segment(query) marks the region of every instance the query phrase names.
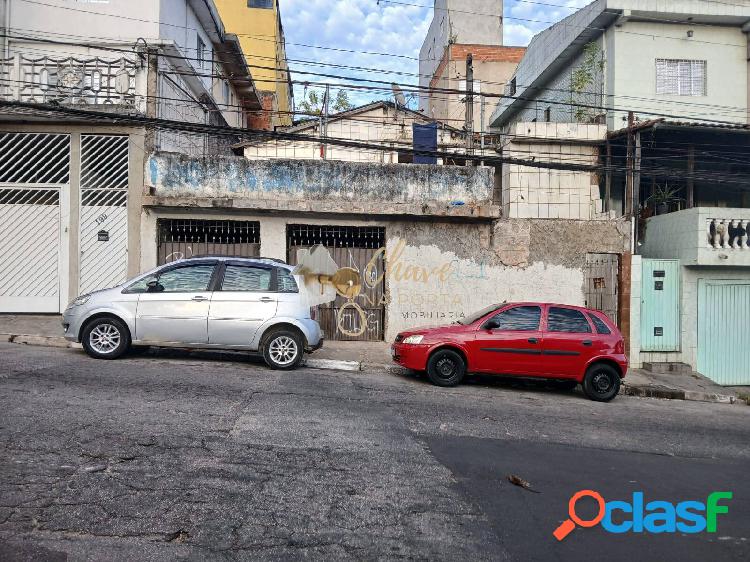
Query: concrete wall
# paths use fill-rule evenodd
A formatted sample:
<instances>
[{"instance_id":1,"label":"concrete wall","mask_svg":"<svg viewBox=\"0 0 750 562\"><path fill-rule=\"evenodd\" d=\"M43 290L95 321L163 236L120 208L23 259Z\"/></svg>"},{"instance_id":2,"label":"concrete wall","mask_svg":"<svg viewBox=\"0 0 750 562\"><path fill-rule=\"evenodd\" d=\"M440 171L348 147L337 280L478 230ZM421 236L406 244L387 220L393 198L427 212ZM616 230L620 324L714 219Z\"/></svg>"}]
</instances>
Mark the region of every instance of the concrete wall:
<instances>
[{"instance_id":1,"label":"concrete wall","mask_svg":"<svg viewBox=\"0 0 750 562\"><path fill-rule=\"evenodd\" d=\"M428 86L444 54L446 47L452 44L503 45L503 2L496 0L473 0L469 5L463 0L435 0L432 20L424 41L420 50L419 63L420 86ZM420 96L420 109L428 110L427 96Z\"/></svg>"},{"instance_id":2,"label":"concrete wall","mask_svg":"<svg viewBox=\"0 0 750 562\"><path fill-rule=\"evenodd\" d=\"M646 258L679 259L683 265L716 266L724 268L734 266L750 267L750 247L721 247L715 248L710 245L708 237L710 220L714 219L718 222L724 220L727 227L732 220L736 225L743 220L746 226L750 225L750 209L734 208L696 207L694 208L652 217L647 220L645 227L645 235L640 253ZM739 240L735 243L740 246Z\"/></svg>"},{"instance_id":3,"label":"concrete wall","mask_svg":"<svg viewBox=\"0 0 750 562\"><path fill-rule=\"evenodd\" d=\"M737 122L747 122L747 90L748 86L747 55L747 37L739 26L734 27L627 21L623 25L611 28L608 33L614 33L614 51L609 54L608 66L614 67L614 84L607 101L611 106L633 110L642 120L665 114L680 116L679 121L699 121L715 119ZM656 58L672 59L706 60L706 96L673 96L656 93ZM622 128L627 112L612 112L608 117L610 128ZM693 36L688 39L687 30L692 31ZM638 80L632 79L637 74Z\"/></svg>"},{"instance_id":4,"label":"concrete wall","mask_svg":"<svg viewBox=\"0 0 750 562\"><path fill-rule=\"evenodd\" d=\"M329 217L319 215L271 215L260 213L232 213L222 209L213 211L158 208L146 208L143 213L141 232L143 249L141 267L144 271L156 265L157 221L160 217L249 220L259 220L261 229L261 255L287 260L286 233L288 224L352 226L383 226L386 234L385 254L388 266L384 280L386 297L386 340L392 340L400 330L427 324L445 323L462 318L483 307L504 301L540 300L580 305L584 304L584 268L587 252L622 253L628 250L628 224L621 221L603 221L594 223L586 221L504 219L494 222L405 221L396 217L391 220L374 220L365 216Z\"/></svg>"},{"instance_id":5,"label":"concrete wall","mask_svg":"<svg viewBox=\"0 0 750 562\"><path fill-rule=\"evenodd\" d=\"M148 184L154 196L167 200L198 198L264 200L284 201L291 204L314 201L333 210L333 206L343 202L358 205L368 212L378 212L378 203L382 206L405 204L425 205L429 203L460 207L473 207L492 204L493 170L485 167L472 167L421 165L387 165L330 161L278 160L250 160L243 158L194 158L174 153L157 153L149 158L147 165Z\"/></svg>"},{"instance_id":6,"label":"concrete wall","mask_svg":"<svg viewBox=\"0 0 750 562\"><path fill-rule=\"evenodd\" d=\"M503 164L502 199L503 216L514 218L556 218L589 220L607 218L603 211L598 174L592 172L544 169L512 164ZM524 159L534 156L542 161L592 166L597 164L599 143L605 138L606 129L605 125L587 125L571 123L537 123L518 123L513 126L503 146L503 156Z\"/></svg>"},{"instance_id":7,"label":"concrete wall","mask_svg":"<svg viewBox=\"0 0 750 562\"><path fill-rule=\"evenodd\" d=\"M474 90L477 94L474 98L474 132L489 131L490 117L497 99L493 97L481 97L490 94L504 94L506 84L513 75L524 50L518 47L505 47L494 45L454 45L444 51L444 56L428 84L432 88L466 91L466 57L470 52L473 57L474 79ZM460 127L465 119L466 105L464 94L455 94L429 93L424 110L426 114L437 120L444 120L455 126ZM482 103L484 103L484 121L482 121Z\"/></svg>"},{"instance_id":8,"label":"concrete wall","mask_svg":"<svg viewBox=\"0 0 750 562\"><path fill-rule=\"evenodd\" d=\"M102 3L71 2L67 0L50 0L40 4L34 4L17 0L9 0L10 27L23 31L32 27L35 35L42 37L56 37L72 34L83 35L89 33L94 37L101 38L108 42L120 42L133 43L138 37L153 38L159 37L159 3L152 0L133 0Z\"/></svg>"},{"instance_id":9,"label":"concrete wall","mask_svg":"<svg viewBox=\"0 0 750 562\"><path fill-rule=\"evenodd\" d=\"M688 0L596 0L533 37L516 74L517 96L524 99L505 99L499 101L492 118L493 128L500 130L518 121L526 120L544 104L541 99L565 101L565 90L569 90L569 77L584 45L592 41L600 43L607 63L604 78L591 85L591 93L600 97L600 85L604 83L604 103L596 104L624 109L607 112L609 129L621 129L628 110L634 110L642 120L661 115L672 115L681 121L698 121L716 119L746 122L748 78L747 39L741 27L750 17L750 8L747 4ZM707 60L707 91L705 96L673 96L655 93L656 58ZM552 111L552 121L571 120L562 105L560 112ZM674 23L686 21L689 16L695 23Z\"/></svg>"}]
</instances>

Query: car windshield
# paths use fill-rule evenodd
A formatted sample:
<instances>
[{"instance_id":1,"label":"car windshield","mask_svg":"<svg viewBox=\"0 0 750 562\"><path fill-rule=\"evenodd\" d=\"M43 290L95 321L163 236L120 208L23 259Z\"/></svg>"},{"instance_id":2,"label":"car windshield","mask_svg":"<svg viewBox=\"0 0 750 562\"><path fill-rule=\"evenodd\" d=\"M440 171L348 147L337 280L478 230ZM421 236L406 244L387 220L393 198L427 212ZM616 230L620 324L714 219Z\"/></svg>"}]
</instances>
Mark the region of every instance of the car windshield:
<instances>
[{"instance_id":1,"label":"car windshield","mask_svg":"<svg viewBox=\"0 0 750 562\"><path fill-rule=\"evenodd\" d=\"M457 321L457 323L464 325L469 325L475 322L486 315L496 310L502 306L502 304L494 304L472 314L464 318Z\"/></svg>"}]
</instances>

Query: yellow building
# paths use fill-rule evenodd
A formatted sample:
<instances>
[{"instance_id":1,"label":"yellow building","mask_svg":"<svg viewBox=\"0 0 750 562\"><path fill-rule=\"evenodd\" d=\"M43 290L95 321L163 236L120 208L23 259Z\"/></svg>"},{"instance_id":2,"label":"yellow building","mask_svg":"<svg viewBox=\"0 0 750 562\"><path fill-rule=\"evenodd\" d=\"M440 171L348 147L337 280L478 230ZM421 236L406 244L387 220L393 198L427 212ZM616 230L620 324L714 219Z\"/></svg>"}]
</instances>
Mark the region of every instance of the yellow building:
<instances>
[{"instance_id":1,"label":"yellow building","mask_svg":"<svg viewBox=\"0 0 750 562\"><path fill-rule=\"evenodd\" d=\"M292 125L293 93L288 69L283 28L278 4L278 0L214 0L218 9L226 31L237 35L247 59L264 111L248 115L248 124L249 128L272 129L277 126Z\"/></svg>"}]
</instances>

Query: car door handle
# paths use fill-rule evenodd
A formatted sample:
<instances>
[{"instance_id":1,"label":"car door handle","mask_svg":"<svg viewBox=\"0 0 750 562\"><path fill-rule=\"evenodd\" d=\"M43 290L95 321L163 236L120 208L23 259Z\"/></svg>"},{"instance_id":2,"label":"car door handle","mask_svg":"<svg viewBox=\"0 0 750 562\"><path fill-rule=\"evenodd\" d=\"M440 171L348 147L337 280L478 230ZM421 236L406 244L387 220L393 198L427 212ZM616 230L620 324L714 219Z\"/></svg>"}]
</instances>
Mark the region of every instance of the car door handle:
<instances>
[{"instance_id":1,"label":"car door handle","mask_svg":"<svg viewBox=\"0 0 750 562\"><path fill-rule=\"evenodd\" d=\"M527 342L532 344L536 344L538 343L538 339L532 337L527 340Z\"/></svg>"},{"instance_id":2,"label":"car door handle","mask_svg":"<svg viewBox=\"0 0 750 562\"><path fill-rule=\"evenodd\" d=\"M266 303L269 302L273 302L274 299L267 297L263 297L259 299L261 303L262 302Z\"/></svg>"},{"instance_id":3,"label":"car door handle","mask_svg":"<svg viewBox=\"0 0 750 562\"><path fill-rule=\"evenodd\" d=\"M197 302L201 302L209 300L207 297L201 296L195 296L190 299Z\"/></svg>"},{"instance_id":4,"label":"car door handle","mask_svg":"<svg viewBox=\"0 0 750 562\"><path fill-rule=\"evenodd\" d=\"M585 346L591 346L592 344L592 340L583 340L582 343Z\"/></svg>"}]
</instances>

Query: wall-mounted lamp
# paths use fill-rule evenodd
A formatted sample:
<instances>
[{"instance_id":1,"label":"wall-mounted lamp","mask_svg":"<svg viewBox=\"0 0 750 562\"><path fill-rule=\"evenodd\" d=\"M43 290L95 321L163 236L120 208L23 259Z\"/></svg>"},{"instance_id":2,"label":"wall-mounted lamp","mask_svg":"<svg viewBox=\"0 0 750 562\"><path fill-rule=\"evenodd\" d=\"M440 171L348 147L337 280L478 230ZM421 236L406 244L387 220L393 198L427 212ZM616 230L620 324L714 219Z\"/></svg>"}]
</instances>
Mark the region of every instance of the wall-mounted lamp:
<instances>
[{"instance_id":1,"label":"wall-mounted lamp","mask_svg":"<svg viewBox=\"0 0 750 562\"><path fill-rule=\"evenodd\" d=\"M688 38L692 38L694 34L694 32L691 28L690 30L687 30L687 36Z\"/></svg>"}]
</instances>

